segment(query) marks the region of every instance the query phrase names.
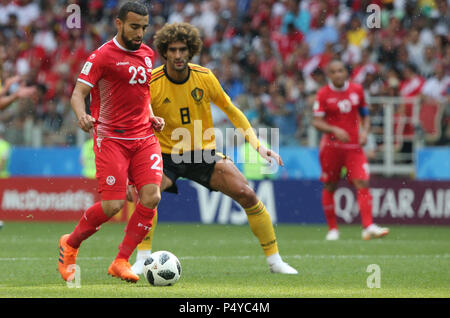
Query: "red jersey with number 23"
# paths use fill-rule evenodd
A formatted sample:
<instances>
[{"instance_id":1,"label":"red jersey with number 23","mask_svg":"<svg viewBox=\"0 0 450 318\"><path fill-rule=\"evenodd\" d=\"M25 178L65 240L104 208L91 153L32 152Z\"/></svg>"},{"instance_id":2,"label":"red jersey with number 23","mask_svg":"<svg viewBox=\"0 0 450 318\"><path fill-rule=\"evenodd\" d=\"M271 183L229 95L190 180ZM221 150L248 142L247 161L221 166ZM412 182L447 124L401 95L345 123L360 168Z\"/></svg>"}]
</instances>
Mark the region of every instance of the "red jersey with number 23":
<instances>
[{"instance_id":1,"label":"red jersey with number 23","mask_svg":"<svg viewBox=\"0 0 450 318\"><path fill-rule=\"evenodd\" d=\"M322 142L339 147L350 148L355 148L360 147L358 137L359 131L360 117L359 113L360 109L366 106L363 89L361 85L347 81L341 89L334 87L331 83L321 88L317 94L313 109L315 116L324 117L324 119L329 125L336 126L344 130L349 134L350 140L346 143L339 141L334 134L328 133L323 135Z\"/></svg>"},{"instance_id":2,"label":"red jersey with number 23","mask_svg":"<svg viewBox=\"0 0 450 318\"><path fill-rule=\"evenodd\" d=\"M121 46L115 38L100 47L91 54L85 63L78 78L79 81L92 87L91 92L91 115L96 119L95 128L97 136L101 138L106 137L125 139L138 139L147 137L154 134L150 118L149 108L150 102L149 84L153 65L154 54L153 50L143 43L138 50L132 51Z\"/></svg>"}]
</instances>

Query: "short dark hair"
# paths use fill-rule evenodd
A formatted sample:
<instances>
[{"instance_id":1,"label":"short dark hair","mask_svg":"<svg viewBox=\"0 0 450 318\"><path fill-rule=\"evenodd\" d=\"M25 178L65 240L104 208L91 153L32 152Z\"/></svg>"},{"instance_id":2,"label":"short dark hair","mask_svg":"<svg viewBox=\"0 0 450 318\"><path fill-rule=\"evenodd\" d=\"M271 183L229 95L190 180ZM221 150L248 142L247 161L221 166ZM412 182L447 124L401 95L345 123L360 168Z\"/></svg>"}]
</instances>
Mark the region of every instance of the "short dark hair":
<instances>
[{"instance_id":1,"label":"short dark hair","mask_svg":"<svg viewBox=\"0 0 450 318\"><path fill-rule=\"evenodd\" d=\"M128 12L133 12L140 15L145 16L149 15L148 14L148 10L146 6L143 3L134 1L131 1L127 2L121 6L118 12L118 17L120 20L125 21L127 16Z\"/></svg>"},{"instance_id":2,"label":"short dark hair","mask_svg":"<svg viewBox=\"0 0 450 318\"><path fill-rule=\"evenodd\" d=\"M328 72L331 65L335 63L341 64L346 71L348 72L347 66L346 65L342 60L335 58L334 58L327 64L326 69L327 73Z\"/></svg>"}]
</instances>

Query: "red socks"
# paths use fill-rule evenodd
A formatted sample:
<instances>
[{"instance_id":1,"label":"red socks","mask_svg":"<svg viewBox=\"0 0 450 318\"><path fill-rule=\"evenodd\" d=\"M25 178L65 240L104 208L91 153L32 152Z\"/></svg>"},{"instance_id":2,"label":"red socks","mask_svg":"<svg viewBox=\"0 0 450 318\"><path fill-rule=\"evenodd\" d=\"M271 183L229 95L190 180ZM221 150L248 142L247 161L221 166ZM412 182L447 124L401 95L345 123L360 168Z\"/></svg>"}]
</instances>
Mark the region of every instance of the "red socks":
<instances>
[{"instance_id":1,"label":"red socks","mask_svg":"<svg viewBox=\"0 0 450 318\"><path fill-rule=\"evenodd\" d=\"M365 188L357 190L357 200L359 207L361 218L361 222L364 229L373 223L372 212L372 197L368 188ZM335 212L334 197L334 193L328 191L324 189L322 191L322 204L329 230L333 229L337 229L337 220Z\"/></svg>"},{"instance_id":2,"label":"red socks","mask_svg":"<svg viewBox=\"0 0 450 318\"><path fill-rule=\"evenodd\" d=\"M156 209L150 209L138 203L134 212L131 217L125 230L125 236L119 247L119 252L116 258L120 258L128 260L138 244L143 240L151 228L154 214L155 216ZM72 248L78 248L83 241L99 230L100 225L111 219L102 211L101 202L97 202L84 213L74 230L70 235L67 242Z\"/></svg>"},{"instance_id":3,"label":"red socks","mask_svg":"<svg viewBox=\"0 0 450 318\"><path fill-rule=\"evenodd\" d=\"M337 218L335 213L334 196L334 192L331 192L323 188L322 193L322 205L327 223L330 231L332 229L337 229Z\"/></svg>"},{"instance_id":4,"label":"red socks","mask_svg":"<svg viewBox=\"0 0 450 318\"><path fill-rule=\"evenodd\" d=\"M357 199L359 207L361 218L361 220L363 228L367 227L373 223L372 214L372 197L368 188L365 188L357 190Z\"/></svg>"},{"instance_id":5,"label":"red socks","mask_svg":"<svg viewBox=\"0 0 450 318\"><path fill-rule=\"evenodd\" d=\"M100 225L104 223L110 219L103 211L101 206L101 202L97 202L86 211L81 218L78 224L70 235L67 241L67 244L74 248L79 248L81 242L85 240L93 234L98 231Z\"/></svg>"},{"instance_id":6,"label":"red socks","mask_svg":"<svg viewBox=\"0 0 450 318\"><path fill-rule=\"evenodd\" d=\"M156 211L156 209L151 209L144 206L140 203L138 203L134 212L129 220L127 225L125 229L125 236L122 242L119 246L119 252L116 259L126 259L127 261L139 243L143 242L142 241L150 230L152 226L152 221Z\"/></svg>"}]
</instances>

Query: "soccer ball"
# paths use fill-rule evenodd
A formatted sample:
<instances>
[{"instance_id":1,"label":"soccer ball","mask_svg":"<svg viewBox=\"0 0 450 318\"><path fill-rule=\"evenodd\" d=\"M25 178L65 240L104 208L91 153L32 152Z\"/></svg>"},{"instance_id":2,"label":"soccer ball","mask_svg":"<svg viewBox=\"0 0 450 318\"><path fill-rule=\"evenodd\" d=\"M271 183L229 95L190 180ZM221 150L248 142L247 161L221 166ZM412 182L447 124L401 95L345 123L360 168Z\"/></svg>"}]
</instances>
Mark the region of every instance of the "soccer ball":
<instances>
[{"instance_id":1,"label":"soccer ball","mask_svg":"<svg viewBox=\"0 0 450 318\"><path fill-rule=\"evenodd\" d=\"M145 260L144 265L144 274L150 284L154 286L163 286L174 285L179 279L181 275L181 265L178 259L175 255L170 252L166 251L158 251L153 253Z\"/></svg>"}]
</instances>

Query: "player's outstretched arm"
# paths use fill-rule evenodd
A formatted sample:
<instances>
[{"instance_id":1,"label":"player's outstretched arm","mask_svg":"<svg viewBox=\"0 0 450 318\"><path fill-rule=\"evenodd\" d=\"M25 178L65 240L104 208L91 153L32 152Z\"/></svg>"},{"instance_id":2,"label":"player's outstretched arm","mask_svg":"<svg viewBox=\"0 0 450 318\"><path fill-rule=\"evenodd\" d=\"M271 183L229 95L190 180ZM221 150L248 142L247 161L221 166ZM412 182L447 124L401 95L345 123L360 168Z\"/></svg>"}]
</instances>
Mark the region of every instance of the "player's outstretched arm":
<instances>
[{"instance_id":1,"label":"player's outstretched arm","mask_svg":"<svg viewBox=\"0 0 450 318\"><path fill-rule=\"evenodd\" d=\"M223 111L234 126L236 128L243 134L246 141L266 160L271 164L273 159L274 161L281 166L285 166L279 154L274 151L262 146L255 133L250 123L242 111L233 104L229 96L225 92L216 77L211 72L209 77L212 87L211 91L215 93L211 94L213 103L219 107Z\"/></svg>"},{"instance_id":2,"label":"player's outstretched arm","mask_svg":"<svg viewBox=\"0 0 450 318\"><path fill-rule=\"evenodd\" d=\"M71 106L76 116L78 121L78 125L83 131L88 132L92 129L95 121L93 117L86 113L86 109L85 98L90 93L91 87L79 81L76 84L76 85L72 94L71 101Z\"/></svg>"},{"instance_id":3,"label":"player's outstretched arm","mask_svg":"<svg viewBox=\"0 0 450 318\"><path fill-rule=\"evenodd\" d=\"M285 166L279 154L272 150L265 147L261 144L253 130L251 125L248 120L242 112L242 111L235 106L231 104L223 110L227 116L236 128L243 134L245 138L256 151L266 160L270 163L274 160L279 166Z\"/></svg>"}]
</instances>

